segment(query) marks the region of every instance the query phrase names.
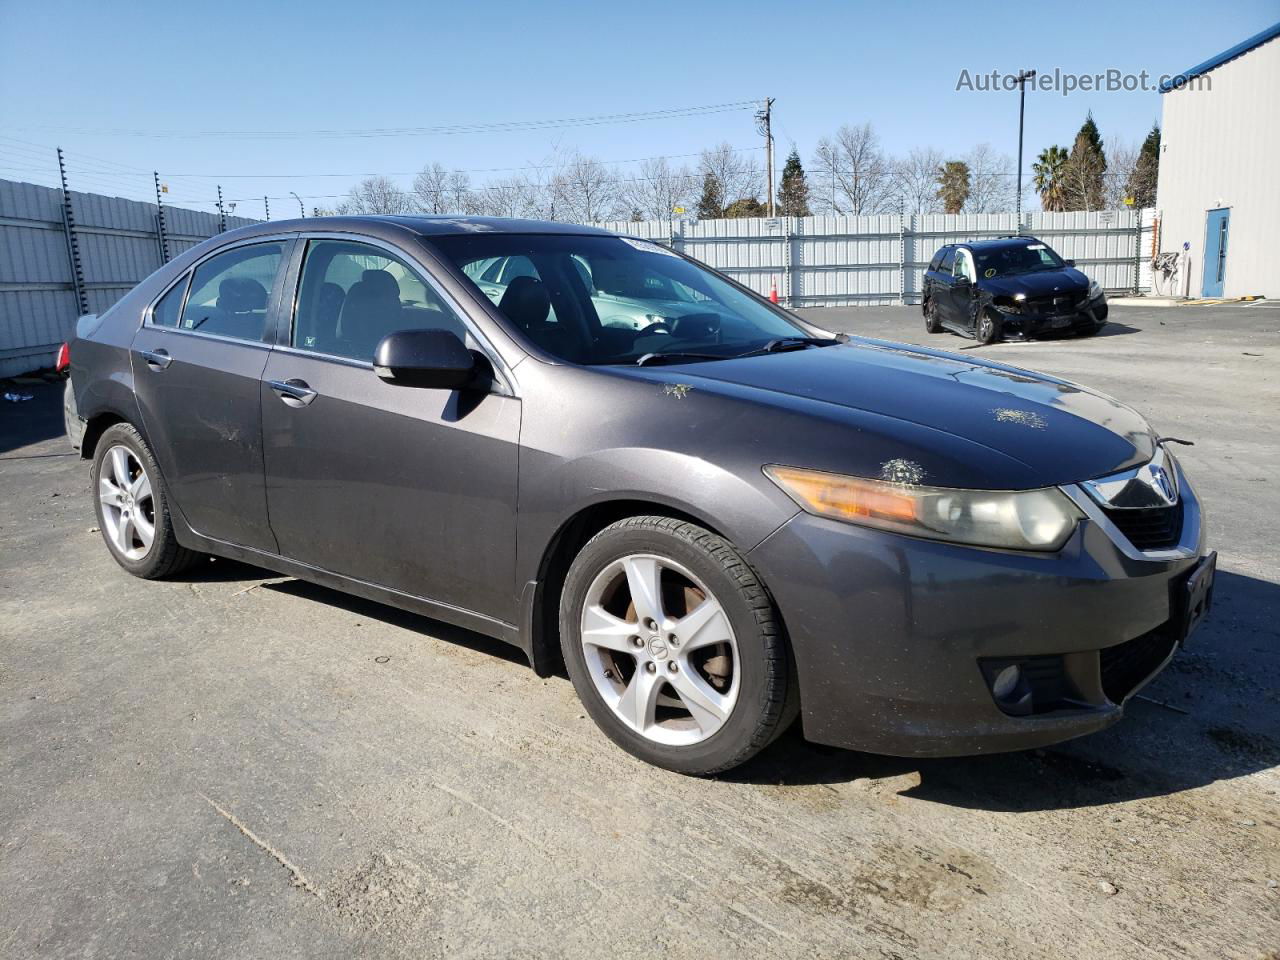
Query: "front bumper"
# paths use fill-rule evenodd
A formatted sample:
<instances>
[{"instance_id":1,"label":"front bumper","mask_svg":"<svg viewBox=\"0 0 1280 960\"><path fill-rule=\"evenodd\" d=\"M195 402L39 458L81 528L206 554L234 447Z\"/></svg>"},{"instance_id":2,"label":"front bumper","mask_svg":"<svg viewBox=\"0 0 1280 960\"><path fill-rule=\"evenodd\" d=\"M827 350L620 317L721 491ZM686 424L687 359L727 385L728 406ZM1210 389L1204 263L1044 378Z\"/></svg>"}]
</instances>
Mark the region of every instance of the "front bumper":
<instances>
[{"instance_id":1,"label":"front bumper","mask_svg":"<svg viewBox=\"0 0 1280 960\"><path fill-rule=\"evenodd\" d=\"M1106 324L1109 310L1105 295L1099 297L1082 305L1079 309L1059 314L1028 314L1002 313L1002 326L1006 335L1029 337L1063 334L1093 332Z\"/></svg>"},{"instance_id":2,"label":"front bumper","mask_svg":"<svg viewBox=\"0 0 1280 960\"><path fill-rule=\"evenodd\" d=\"M1087 516L1061 551L1049 555L980 549L907 537L799 514L749 554L774 594L790 635L798 669L805 737L816 742L899 756L968 755L1039 747L1099 730L1121 719L1125 702L1167 663L1179 644L1179 588L1199 561L1205 543L1199 504L1189 484L1183 485L1187 522L1180 548L1154 560L1116 542L1117 533ZM1048 687L1059 683L1062 695L1029 715L1011 715L997 703L991 687L994 671L1013 660L1029 666Z\"/></svg>"}]
</instances>

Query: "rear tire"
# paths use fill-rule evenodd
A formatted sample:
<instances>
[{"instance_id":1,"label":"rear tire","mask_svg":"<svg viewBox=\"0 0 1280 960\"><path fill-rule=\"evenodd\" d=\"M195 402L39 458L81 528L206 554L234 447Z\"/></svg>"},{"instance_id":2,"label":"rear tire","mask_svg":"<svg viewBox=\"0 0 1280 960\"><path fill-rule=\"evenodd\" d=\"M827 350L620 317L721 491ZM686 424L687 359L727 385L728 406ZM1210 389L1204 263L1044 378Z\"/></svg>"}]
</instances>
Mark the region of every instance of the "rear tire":
<instances>
[{"instance_id":1,"label":"rear tire","mask_svg":"<svg viewBox=\"0 0 1280 960\"><path fill-rule=\"evenodd\" d=\"M944 331L935 301L931 298L925 302L924 313L926 331L931 334L937 334Z\"/></svg>"},{"instance_id":2,"label":"rear tire","mask_svg":"<svg viewBox=\"0 0 1280 960\"><path fill-rule=\"evenodd\" d=\"M600 729L621 748L648 763L687 775L710 775L735 767L764 749L791 723L799 709L794 670L779 616L768 593L742 555L727 541L694 524L664 516L627 517L603 529L582 548L568 572L561 598L560 627L563 660L580 699Z\"/></svg>"},{"instance_id":3,"label":"rear tire","mask_svg":"<svg viewBox=\"0 0 1280 960\"><path fill-rule=\"evenodd\" d=\"M137 429L129 423L117 423L106 430L96 444L92 472L92 488L99 528L113 558L127 571L140 578L156 579L176 574L205 559L205 555L184 548L176 541L169 509L168 495L153 455Z\"/></svg>"}]
</instances>

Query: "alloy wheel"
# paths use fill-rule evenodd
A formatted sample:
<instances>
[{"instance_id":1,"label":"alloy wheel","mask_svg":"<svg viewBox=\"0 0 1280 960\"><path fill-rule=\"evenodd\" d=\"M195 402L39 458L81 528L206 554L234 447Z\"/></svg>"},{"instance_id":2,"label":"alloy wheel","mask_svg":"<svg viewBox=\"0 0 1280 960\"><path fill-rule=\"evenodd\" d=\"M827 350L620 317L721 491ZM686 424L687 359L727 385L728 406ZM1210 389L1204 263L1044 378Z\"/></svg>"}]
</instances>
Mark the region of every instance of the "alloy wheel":
<instances>
[{"instance_id":1,"label":"alloy wheel","mask_svg":"<svg viewBox=\"0 0 1280 960\"><path fill-rule=\"evenodd\" d=\"M738 647L729 619L719 600L686 568L667 558L649 554L634 554L614 560L598 573L588 589L581 616L581 641L588 671L601 698L625 725L648 740L666 745L685 746L703 742L721 729L734 709L739 690Z\"/></svg>"},{"instance_id":2,"label":"alloy wheel","mask_svg":"<svg viewBox=\"0 0 1280 960\"><path fill-rule=\"evenodd\" d=\"M103 527L113 548L126 559L137 562L147 556L155 539L155 505L150 478L136 453L123 444L110 447L102 461L99 473L98 493Z\"/></svg>"}]
</instances>

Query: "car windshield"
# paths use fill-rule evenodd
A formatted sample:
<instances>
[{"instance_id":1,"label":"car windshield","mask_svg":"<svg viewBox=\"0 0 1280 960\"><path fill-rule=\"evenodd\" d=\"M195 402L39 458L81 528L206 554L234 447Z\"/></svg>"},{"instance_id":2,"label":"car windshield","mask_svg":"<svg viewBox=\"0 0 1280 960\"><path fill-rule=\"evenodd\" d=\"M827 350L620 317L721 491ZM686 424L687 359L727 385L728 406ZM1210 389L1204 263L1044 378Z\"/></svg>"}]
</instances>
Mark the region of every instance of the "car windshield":
<instances>
[{"instance_id":1,"label":"car windshield","mask_svg":"<svg viewBox=\"0 0 1280 960\"><path fill-rule=\"evenodd\" d=\"M1011 274L1064 269L1066 263L1045 244L1036 242L1003 245L987 249L977 248L972 251L976 261L979 275L988 279Z\"/></svg>"},{"instance_id":2,"label":"car windshield","mask_svg":"<svg viewBox=\"0 0 1280 960\"><path fill-rule=\"evenodd\" d=\"M562 360L586 364L632 364L644 358L695 362L721 359L768 347L776 341L808 337L810 333L778 311L711 272L652 242L601 235L464 234L433 237L427 242L459 268L531 341Z\"/></svg>"}]
</instances>

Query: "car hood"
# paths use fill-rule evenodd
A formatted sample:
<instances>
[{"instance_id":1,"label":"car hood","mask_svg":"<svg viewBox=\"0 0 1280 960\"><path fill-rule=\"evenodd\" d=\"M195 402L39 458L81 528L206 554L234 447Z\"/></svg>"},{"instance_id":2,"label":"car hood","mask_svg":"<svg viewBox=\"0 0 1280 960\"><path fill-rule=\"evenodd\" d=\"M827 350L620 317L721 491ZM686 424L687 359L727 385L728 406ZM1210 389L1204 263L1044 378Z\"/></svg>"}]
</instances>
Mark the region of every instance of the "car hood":
<instances>
[{"instance_id":1,"label":"car hood","mask_svg":"<svg viewBox=\"0 0 1280 960\"><path fill-rule=\"evenodd\" d=\"M1013 367L885 341L857 339L848 344L706 363L625 369L627 374L662 383L667 394L680 384L679 396L694 399L699 390L725 394L851 426L855 431L846 450L820 458L851 474L876 477L894 456L892 447L899 438L913 462L931 461L919 483L1011 489L1057 485L1101 476L1149 461L1154 454L1155 438L1143 417L1118 401L1070 382ZM829 433L826 445L840 445L849 434Z\"/></svg>"},{"instance_id":2,"label":"car hood","mask_svg":"<svg viewBox=\"0 0 1280 960\"><path fill-rule=\"evenodd\" d=\"M1068 268L1061 270L1038 271L979 280L978 284L980 288L994 295L1012 296L1019 293L1031 298L1049 296L1058 293L1083 292L1087 290L1089 281L1085 274L1073 268Z\"/></svg>"}]
</instances>

